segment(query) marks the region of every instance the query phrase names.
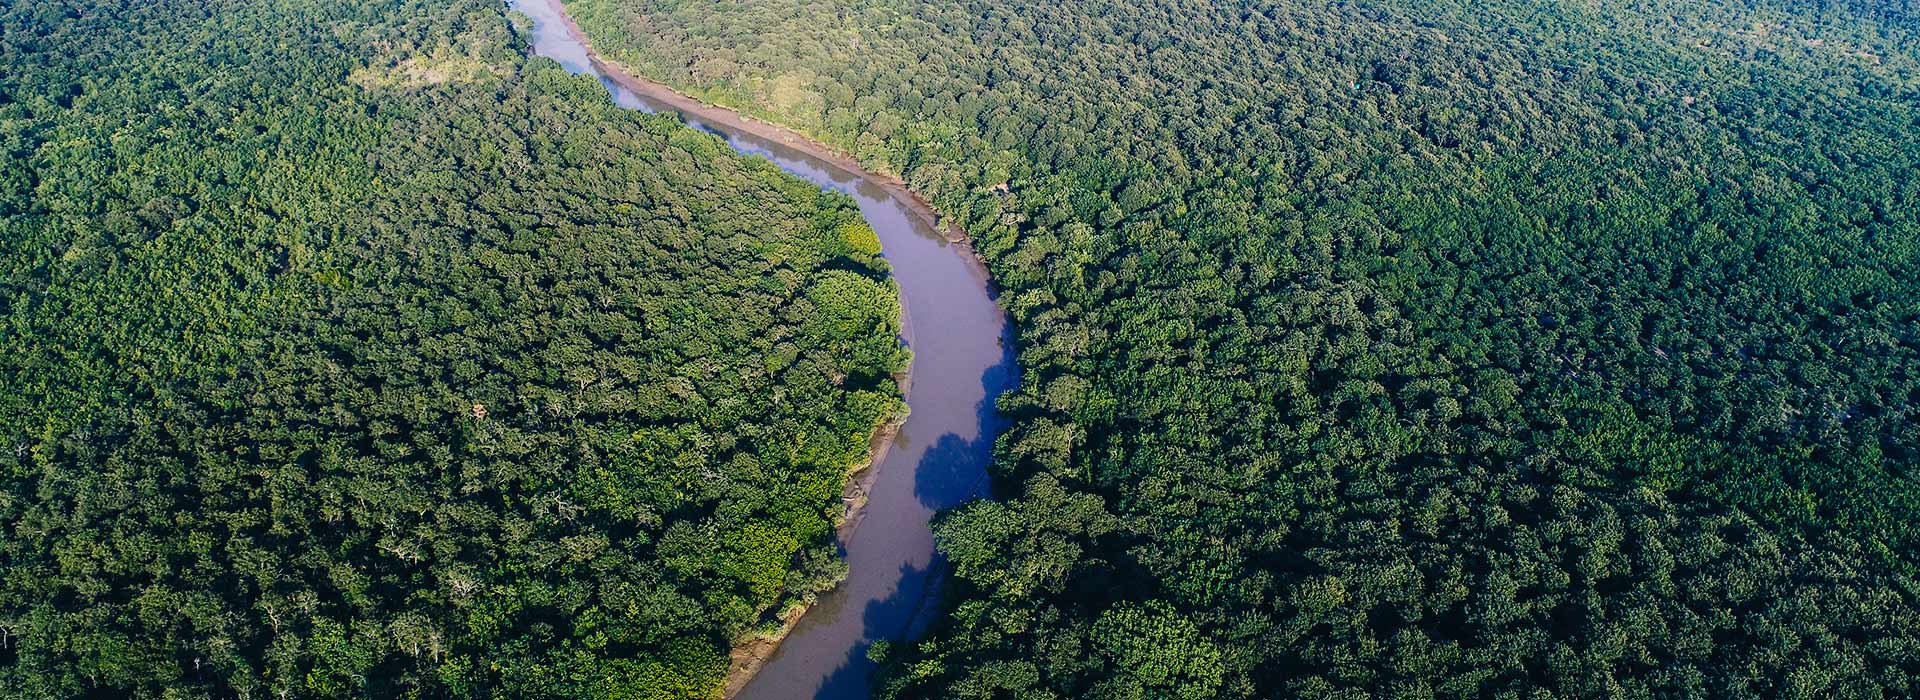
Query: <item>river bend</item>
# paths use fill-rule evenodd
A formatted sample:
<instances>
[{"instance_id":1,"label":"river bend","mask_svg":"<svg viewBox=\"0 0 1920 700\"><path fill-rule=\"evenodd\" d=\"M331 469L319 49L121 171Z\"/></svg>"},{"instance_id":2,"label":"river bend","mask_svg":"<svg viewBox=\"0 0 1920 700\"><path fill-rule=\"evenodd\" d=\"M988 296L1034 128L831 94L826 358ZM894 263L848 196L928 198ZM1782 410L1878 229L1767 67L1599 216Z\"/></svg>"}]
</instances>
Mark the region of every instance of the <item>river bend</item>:
<instances>
[{"instance_id":1,"label":"river bend","mask_svg":"<svg viewBox=\"0 0 1920 700\"><path fill-rule=\"evenodd\" d=\"M919 634L945 566L935 553L928 521L936 511L984 495L992 442L1000 427L991 399L1013 386L1016 377L1005 317L992 298L984 268L966 245L950 243L929 221L926 206L894 181L862 171L848 161L750 132L736 116L706 109L596 61L556 0L509 0L509 6L534 20L529 39L536 54L556 60L572 73L597 76L619 106L679 116L691 126L721 137L736 151L769 159L786 172L855 198L864 217L878 235L901 292L903 336L914 354L905 391L912 412L871 474L865 508L842 531L842 548L850 569L847 579L808 610L756 674L732 696L742 700L837 700L868 697L874 665L864 656L874 640L907 638Z\"/></svg>"}]
</instances>

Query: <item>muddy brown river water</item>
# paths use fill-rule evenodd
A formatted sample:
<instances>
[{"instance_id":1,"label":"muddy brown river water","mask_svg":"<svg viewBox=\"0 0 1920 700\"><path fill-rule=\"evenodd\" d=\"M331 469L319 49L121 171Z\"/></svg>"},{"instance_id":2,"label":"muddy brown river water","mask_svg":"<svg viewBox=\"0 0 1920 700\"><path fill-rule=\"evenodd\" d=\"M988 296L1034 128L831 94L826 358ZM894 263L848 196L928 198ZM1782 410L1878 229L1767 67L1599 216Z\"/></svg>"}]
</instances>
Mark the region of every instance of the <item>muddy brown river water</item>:
<instances>
[{"instance_id":1,"label":"muddy brown river water","mask_svg":"<svg viewBox=\"0 0 1920 700\"><path fill-rule=\"evenodd\" d=\"M965 243L954 243L933 225L932 210L895 180L861 170L858 165L781 129L748 121L718 108L706 106L596 60L556 0L509 0L509 6L534 20L529 37L534 53L553 59L573 73L597 76L618 105L650 112L676 114L691 127L719 136L737 151L769 159L786 172L852 196L878 236L901 291L903 337L914 353L906 389L911 413L879 460L861 480L867 503L841 530L841 544L850 569L847 579L808 610L753 674L728 690L740 700L846 699L867 697L874 666L865 656L873 641L911 638L922 629L946 566L935 553L928 521L936 511L986 494L989 453L1000 426L991 406L994 397L1013 387L1016 377L1005 317L994 302L984 269Z\"/></svg>"}]
</instances>

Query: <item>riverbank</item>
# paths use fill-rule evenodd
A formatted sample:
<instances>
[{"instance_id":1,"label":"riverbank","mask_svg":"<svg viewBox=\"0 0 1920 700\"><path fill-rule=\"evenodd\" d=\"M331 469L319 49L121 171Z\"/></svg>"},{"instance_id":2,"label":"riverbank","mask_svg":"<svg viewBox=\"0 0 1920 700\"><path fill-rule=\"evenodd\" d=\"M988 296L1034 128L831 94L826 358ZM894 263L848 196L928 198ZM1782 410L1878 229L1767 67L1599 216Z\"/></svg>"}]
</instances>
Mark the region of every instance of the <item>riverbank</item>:
<instances>
[{"instance_id":1,"label":"riverbank","mask_svg":"<svg viewBox=\"0 0 1920 700\"><path fill-rule=\"evenodd\" d=\"M889 449L908 416L904 412L880 425L871 436L867 460L849 472L841 498L848 508L836 523L836 534L843 543L858 524L879 471L878 466L883 463ZM793 608L780 618L782 624L776 633L736 643L730 653L730 661L722 692L722 698L732 698L747 686L812 606L803 604ZM906 371L895 374L895 379L904 396L909 385Z\"/></svg>"},{"instance_id":2,"label":"riverbank","mask_svg":"<svg viewBox=\"0 0 1920 700\"><path fill-rule=\"evenodd\" d=\"M839 149L789 128L749 117L729 108L705 102L663 83L653 80L598 52L578 25L566 11L564 0L536 0L549 6L561 21L568 34L586 48L589 59L602 74L627 90L665 104L676 110L724 128L736 130L779 143L847 171L860 174L909 206L913 213L950 242L970 246L970 240L965 231L947 221L930 202L909 187L897 176L874 172L852 156Z\"/></svg>"},{"instance_id":3,"label":"riverbank","mask_svg":"<svg viewBox=\"0 0 1920 700\"><path fill-rule=\"evenodd\" d=\"M722 688L722 697L766 695L767 687L745 692L767 664L781 655L783 643L801 626L815 606L830 599L844 603L849 589L928 590L937 584L939 572L929 565L918 574L926 577L916 585L870 581L876 575L896 578L911 573L912 566L858 567L862 552L855 547L854 529L869 515L868 499L884 476L897 485L885 491L883 526L899 536L898 521L901 509L922 510L916 527L923 542L904 548L889 544L888 556L905 557L904 562L931 557L932 543L924 521L931 513L925 494L898 492L901 478L914 484L927 444L914 447L897 465L887 461L888 452L905 426L906 414L879 425L871 439L866 463L851 468L841 497L847 508L835 526L839 542L845 545L850 567L847 579L812 603L796 606L781 617L779 628L773 634L735 640ZM995 346L1004 330L1004 318L992 301L984 266L972 249L964 230L942 223L944 218L932 205L898 178L869 171L852 156L789 128L752 119L726 108L713 105L646 78L595 52L579 26L567 15L563 0L522 0L543 8L545 13L584 54L585 62L608 83L654 104L646 106L653 111L677 111L688 121L726 133L747 135L806 156L876 188L879 193L862 192L862 197L877 193L897 204L897 212L923 226L930 239L946 241L944 255L973 270L980 294L979 302L992 321L980 325L980 330L993 330L989 343ZM967 353L968 363L978 362L980 367L943 381L952 358L934 363L934 383L942 388L935 402L947 402L978 393L994 380L992 356L998 355L1003 363L1009 361L1003 345L994 354ZM963 434L981 429L979 410L956 406L961 411L943 418L937 410L930 416L944 433ZM888 247L887 255L897 263L892 276L903 285L901 271L931 273L924 265L901 265L917 257L897 258L908 251ZM910 395L913 376L925 358L918 351L911 367L895 376L904 401ZM860 657L859 636L867 624L861 617L843 621L841 612L829 617L855 636L853 653ZM902 303L903 335L913 340L913 306L903 288ZM988 441L971 448L980 452L972 468L984 471ZM935 316L953 303L953 297L940 298L928 311ZM814 653L836 648L816 639L804 651ZM974 382L965 388L945 386L961 376ZM776 685L786 688L798 680L782 675ZM816 672L830 672L839 665L829 660ZM920 600L910 607L917 617L926 601ZM788 690L806 692L798 685L776 694L788 697ZM883 234L871 211L862 210ZM844 610L844 605L829 605L829 609ZM935 350L933 358L946 354ZM896 230L904 221L890 225Z\"/></svg>"}]
</instances>

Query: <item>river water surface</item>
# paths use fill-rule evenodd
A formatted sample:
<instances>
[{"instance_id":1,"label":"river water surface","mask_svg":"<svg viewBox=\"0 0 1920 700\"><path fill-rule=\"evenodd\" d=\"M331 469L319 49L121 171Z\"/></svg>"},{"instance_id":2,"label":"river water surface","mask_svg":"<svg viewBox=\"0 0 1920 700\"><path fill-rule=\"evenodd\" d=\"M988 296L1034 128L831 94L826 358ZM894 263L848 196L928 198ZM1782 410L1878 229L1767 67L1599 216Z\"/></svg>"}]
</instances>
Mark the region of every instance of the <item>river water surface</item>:
<instances>
[{"instance_id":1,"label":"river water surface","mask_svg":"<svg viewBox=\"0 0 1920 700\"><path fill-rule=\"evenodd\" d=\"M906 390L911 413L875 470L864 510L844 534L842 544L849 567L848 579L812 607L749 683L733 696L742 700L805 700L867 697L874 665L864 657L872 641L917 636L944 568L934 550L929 521L935 511L985 494L990 446L1000 427L991 400L1016 382L1005 318L992 298L984 269L966 246L950 244L921 214L925 208L889 181L788 145L675 107L671 100L629 89L591 58L586 46L551 0L509 0L510 7L534 19L530 38L535 53L556 60L572 73L598 76L617 104L634 109L678 115L691 126L722 137L737 151L767 158L787 172L854 197L865 219L877 233L901 291L903 335L914 354Z\"/></svg>"}]
</instances>

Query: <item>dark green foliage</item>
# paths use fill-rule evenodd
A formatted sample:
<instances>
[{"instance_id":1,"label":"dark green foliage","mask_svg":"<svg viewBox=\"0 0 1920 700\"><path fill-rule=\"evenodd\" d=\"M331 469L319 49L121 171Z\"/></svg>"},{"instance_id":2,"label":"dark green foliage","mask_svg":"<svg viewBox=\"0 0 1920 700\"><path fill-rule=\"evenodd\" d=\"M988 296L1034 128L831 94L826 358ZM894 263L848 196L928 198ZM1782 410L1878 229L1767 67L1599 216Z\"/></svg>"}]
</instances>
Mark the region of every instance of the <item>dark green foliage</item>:
<instances>
[{"instance_id":1,"label":"dark green foliage","mask_svg":"<svg viewBox=\"0 0 1920 700\"><path fill-rule=\"evenodd\" d=\"M902 367L896 296L851 204L672 121L614 108L599 85L522 55L503 8L491 3L316 0L15 2L0 9L0 352L0 697L64 697L710 697L718 687L730 642L835 579L830 531L847 469L862 460L874 427L904 410L891 374Z\"/></svg>"},{"instance_id":2,"label":"dark green foliage","mask_svg":"<svg viewBox=\"0 0 1920 700\"><path fill-rule=\"evenodd\" d=\"M1229 0L875 0L688 3L659 0L571 0L593 39L644 73L814 134L906 179L973 234L1018 325L1024 386L1000 404L1015 422L998 446L1006 504L975 504L947 517L938 534L960 571L954 610L928 643L889 650L891 697L1879 698L1920 696L1920 266L1920 30L1907 2L1237 2Z\"/></svg>"}]
</instances>

